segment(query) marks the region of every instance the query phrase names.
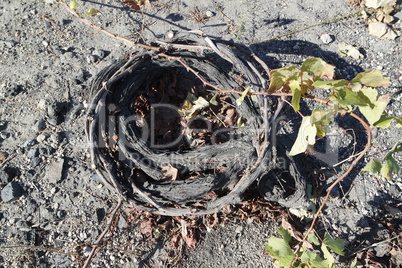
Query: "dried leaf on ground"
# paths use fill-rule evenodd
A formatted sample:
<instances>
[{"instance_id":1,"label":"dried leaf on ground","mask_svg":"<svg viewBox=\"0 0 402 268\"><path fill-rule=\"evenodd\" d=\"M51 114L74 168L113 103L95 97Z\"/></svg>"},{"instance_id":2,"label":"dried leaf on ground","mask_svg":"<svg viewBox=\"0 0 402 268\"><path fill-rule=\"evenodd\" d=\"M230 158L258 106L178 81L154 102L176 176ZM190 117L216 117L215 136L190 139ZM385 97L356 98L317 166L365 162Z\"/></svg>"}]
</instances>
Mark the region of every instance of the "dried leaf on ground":
<instances>
[{"instance_id":1,"label":"dried leaf on ground","mask_svg":"<svg viewBox=\"0 0 402 268\"><path fill-rule=\"evenodd\" d=\"M190 228L188 223L185 220L181 219L181 225L182 231L181 233L183 241L186 243L189 248L194 249L196 248L196 243L197 243L194 229Z\"/></svg>"},{"instance_id":2,"label":"dried leaf on ground","mask_svg":"<svg viewBox=\"0 0 402 268\"><path fill-rule=\"evenodd\" d=\"M382 22L376 21L373 22L370 22L368 26L368 30L369 34L375 37L387 40L393 40L400 35L392 29L386 24Z\"/></svg>"},{"instance_id":3,"label":"dried leaf on ground","mask_svg":"<svg viewBox=\"0 0 402 268\"><path fill-rule=\"evenodd\" d=\"M169 164L165 166L161 169L162 177L164 180L175 181L177 179L178 175L178 169L174 167Z\"/></svg>"},{"instance_id":4,"label":"dried leaf on ground","mask_svg":"<svg viewBox=\"0 0 402 268\"><path fill-rule=\"evenodd\" d=\"M338 48L340 53L346 56L349 56L356 60L360 59L358 58L363 58L364 56L365 55L361 54L357 48L349 44L341 43L339 43Z\"/></svg>"},{"instance_id":5,"label":"dried leaf on ground","mask_svg":"<svg viewBox=\"0 0 402 268\"><path fill-rule=\"evenodd\" d=\"M294 238L299 241L302 241L303 239L303 237L300 232L298 232L284 217L282 220L282 224L281 224L284 229L287 230L290 235ZM303 246L309 249L313 250L313 246L307 241L304 241Z\"/></svg>"},{"instance_id":6,"label":"dried leaf on ground","mask_svg":"<svg viewBox=\"0 0 402 268\"><path fill-rule=\"evenodd\" d=\"M392 5L391 6L396 4L396 0L365 0L365 6L369 8L373 8L376 9L380 7L384 7L388 5Z\"/></svg>"},{"instance_id":7,"label":"dried leaf on ground","mask_svg":"<svg viewBox=\"0 0 402 268\"><path fill-rule=\"evenodd\" d=\"M130 8L135 10L139 10L144 6L151 8L152 6L149 0L124 0L123 3L130 7Z\"/></svg>"},{"instance_id":8,"label":"dried leaf on ground","mask_svg":"<svg viewBox=\"0 0 402 268\"><path fill-rule=\"evenodd\" d=\"M141 233L142 234L146 237L151 237L152 235L153 228L153 224L151 219L148 220L143 222L142 221L139 228Z\"/></svg>"}]
</instances>

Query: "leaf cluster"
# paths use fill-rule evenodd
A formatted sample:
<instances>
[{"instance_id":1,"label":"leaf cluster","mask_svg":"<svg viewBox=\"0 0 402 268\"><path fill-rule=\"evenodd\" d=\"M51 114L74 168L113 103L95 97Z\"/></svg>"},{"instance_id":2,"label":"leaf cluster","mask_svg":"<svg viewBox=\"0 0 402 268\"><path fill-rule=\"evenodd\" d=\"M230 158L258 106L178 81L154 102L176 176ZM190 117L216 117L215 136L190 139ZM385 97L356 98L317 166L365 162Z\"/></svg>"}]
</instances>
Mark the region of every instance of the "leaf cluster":
<instances>
[{"instance_id":1,"label":"leaf cluster","mask_svg":"<svg viewBox=\"0 0 402 268\"><path fill-rule=\"evenodd\" d=\"M335 258L331 255L330 250L339 255L344 255L344 241L340 239L333 240L326 232L321 243L315 234L309 234L307 240L310 244L315 246L321 250L320 254L308 249L304 245L301 250L295 255L290 244L292 239L291 235L287 230L280 226L277 231L284 238L270 237L265 247L267 251L274 259L274 265L277 267L282 267L286 268L291 267L306 267L329 268L335 267ZM297 257L295 263L293 263L294 257Z\"/></svg>"},{"instance_id":2,"label":"leaf cluster","mask_svg":"<svg viewBox=\"0 0 402 268\"><path fill-rule=\"evenodd\" d=\"M290 152L290 155L296 155L304 152L310 147L314 146L317 137L321 138L325 136L326 132L326 128L334 119L337 114L344 115L352 112L356 107L364 116L372 128L375 127L385 128L389 127L392 121L396 121L396 128L402 127L402 118L388 116L385 109L390 99L389 94L380 95L375 87L389 87L389 79L383 76L380 71L376 70L368 71L360 73L350 81L345 79L333 80L335 73L335 67L325 62L319 58L309 58L302 65L300 69L294 66L290 66L274 70L270 73L272 78L269 87L269 93L275 93L279 91L292 93L292 105L295 111L299 111L301 97L315 98L312 94L318 89L332 90L327 96L330 101L325 109L321 106L317 108L308 116L304 116L295 142ZM398 149L393 149L383 158L384 166L380 166L380 160L372 161L366 171L373 173L381 169L381 174L385 177L390 178L392 172L399 172L399 167L392 155L398 151Z\"/></svg>"}]
</instances>

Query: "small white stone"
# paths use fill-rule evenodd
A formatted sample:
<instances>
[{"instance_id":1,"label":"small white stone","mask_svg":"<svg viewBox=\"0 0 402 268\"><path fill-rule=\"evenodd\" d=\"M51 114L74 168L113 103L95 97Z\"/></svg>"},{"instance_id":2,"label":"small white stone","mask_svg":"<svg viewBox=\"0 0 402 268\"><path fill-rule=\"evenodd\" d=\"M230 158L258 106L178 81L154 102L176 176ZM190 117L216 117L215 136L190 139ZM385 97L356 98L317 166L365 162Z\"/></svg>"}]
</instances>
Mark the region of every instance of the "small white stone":
<instances>
[{"instance_id":1,"label":"small white stone","mask_svg":"<svg viewBox=\"0 0 402 268\"><path fill-rule=\"evenodd\" d=\"M167 34L167 36L169 39L173 39L175 35L173 31L169 31Z\"/></svg>"},{"instance_id":2,"label":"small white stone","mask_svg":"<svg viewBox=\"0 0 402 268\"><path fill-rule=\"evenodd\" d=\"M43 42L42 40L42 44L46 47L50 44L48 42L44 40Z\"/></svg>"},{"instance_id":3,"label":"small white stone","mask_svg":"<svg viewBox=\"0 0 402 268\"><path fill-rule=\"evenodd\" d=\"M206 17L210 18L214 16L214 13L208 10L208 11L205 12Z\"/></svg>"},{"instance_id":4,"label":"small white stone","mask_svg":"<svg viewBox=\"0 0 402 268\"><path fill-rule=\"evenodd\" d=\"M333 37L328 34L324 34L320 36L320 40L325 44L328 44L332 42L333 41Z\"/></svg>"},{"instance_id":5,"label":"small white stone","mask_svg":"<svg viewBox=\"0 0 402 268\"><path fill-rule=\"evenodd\" d=\"M46 135L42 134L39 134L36 139L39 143L41 143L46 140Z\"/></svg>"},{"instance_id":6,"label":"small white stone","mask_svg":"<svg viewBox=\"0 0 402 268\"><path fill-rule=\"evenodd\" d=\"M377 66L376 69L379 70L383 70L384 67L382 66Z\"/></svg>"}]
</instances>

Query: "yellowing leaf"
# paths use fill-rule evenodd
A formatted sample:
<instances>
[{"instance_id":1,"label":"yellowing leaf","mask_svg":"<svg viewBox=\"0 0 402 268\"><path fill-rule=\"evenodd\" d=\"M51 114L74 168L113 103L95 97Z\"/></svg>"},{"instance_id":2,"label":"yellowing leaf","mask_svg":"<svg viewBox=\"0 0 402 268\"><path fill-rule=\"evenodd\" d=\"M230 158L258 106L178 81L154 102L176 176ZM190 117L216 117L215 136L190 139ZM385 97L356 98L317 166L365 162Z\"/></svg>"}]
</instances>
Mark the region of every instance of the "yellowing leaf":
<instances>
[{"instance_id":1,"label":"yellowing leaf","mask_svg":"<svg viewBox=\"0 0 402 268\"><path fill-rule=\"evenodd\" d=\"M300 109L300 104L301 94L302 92L298 81L294 80L289 84L289 86L292 91L292 105L295 111L298 112Z\"/></svg>"},{"instance_id":2,"label":"yellowing leaf","mask_svg":"<svg viewBox=\"0 0 402 268\"><path fill-rule=\"evenodd\" d=\"M218 105L218 101L217 103L216 98L218 94L215 94L210 100L209 102L213 105L216 106Z\"/></svg>"},{"instance_id":3,"label":"yellowing leaf","mask_svg":"<svg viewBox=\"0 0 402 268\"><path fill-rule=\"evenodd\" d=\"M311 124L311 117L309 116L305 116L302 121L295 143L294 143L290 152L289 155L293 156L302 153L307 149L308 145L314 145L315 143L315 138L317 131L316 127Z\"/></svg>"},{"instance_id":4,"label":"yellowing leaf","mask_svg":"<svg viewBox=\"0 0 402 268\"><path fill-rule=\"evenodd\" d=\"M101 12L99 11L94 8L90 8L88 12L83 15L85 16L89 16L91 17L96 15Z\"/></svg>"},{"instance_id":5,"label":"yellowing leaf","mask_svg":"<svg viewBox=\"0 0 402 268\"><path fill-rule=\"evenodd\" d=\"M242 97L240 97L236 100L236 104L239 105L244 101L245 97L246 97L249 90L248 86L243 92L241 96Z\"/></svg>"},{"instance_id":6,"label":"yellowing leaf","mask_svg":"<svg viewBox=\"0 0 402 268\"><path fill-rule=\"evenodd\" d=\"M300 75L300 70L298 69L294 66L290 66L286 67L274 70L271 71L271 79L268 91L269 94L273 93L279 90L287 83L292 80L297 80Z\"/></svg>"},{"instance_id":7,"label":"yellowing leaf","mask_svg":"<svg viewBox=\"0 0 402 268\"><path fill-rule=\"evenodd\" d=\"M362 90L358 92L358 95L364 95L370 101L370 105L360 106L359 105L359 109L371 125L374 125L381 117L390 99L390 97L388 94L380 96L377 100L377 97L378 93L376 89L370 88L363 88Z\"/></svg>"},{"instance_id":8,"label":"yellowing leaf","mask_svg":"<svg viewBox=\"0 0 402 268\"><path fill-rule=\"evenodd\" d=\"M319 58L310 58L306 60L305 60L303 64L302 63L301 71L303 72L307 72L313 75L330 80L333 79L335 66L331 65L327 63L323 60Z\"/></svg>"},{"instance_id":9,"label":"yellowing leaf","mask_svg":"<svg viewBox=\"0 0 402 268\"><path fill-rule=\"evenodd\" d=\"M202 97L197 97L199 98L195 100L193 105L190 104L188 100L185 100L183 105L179 112L181 112L185 115L189 117L191 117L195 116L203 109L209 106L209 102L205 99Z\"/></svg>"},{"instance_id":10,"label":"yellowing leaf","mask_svg":"<svg viewBox=\"0 0 402 268\"><path fill-rule=\"evenodd\" d=\"M364 56L365 55L361 54L357 48L351 45L342 43L339 43L338 48L341 54L346 55L344 56L349 56L356 60L360 59L358 58L363 58Z\"/></svg>"},{"instance_id":11,"label":"yellowing leaf","mask_svg":"<svg viewBox=\"0 0 402 268\"><path fill-rule=\"evenodd\" d=\"M78 3L74 0L72 1L71 1L69 6L71 9L75 9L78 5Z\"/></svg>"},{"instance_id":12,"label":"yellowing leaf","mask_svg":"<svg viewBox=\"0 0 402 268\"><path fill-rule=\"evenodd\" d=\"M327 267L333 267L335 263L335 259L334 258L328 250L324 242L321 246L321 249L323 253L325 260L326 258L327 263Z\"/></svg>"},{"instance_id":13,"label":"yellowing leaf","mask_svg":"<svg viewBox=\"0 0 402 268\"><path fill-rule=\"evenodd\" d=\"M352 79L351 83L358 82L370 87L388 87L390 82L390 80L382 75L380 70L373 70L360 73L353 79Z\"/></svg>"}]
</instances>

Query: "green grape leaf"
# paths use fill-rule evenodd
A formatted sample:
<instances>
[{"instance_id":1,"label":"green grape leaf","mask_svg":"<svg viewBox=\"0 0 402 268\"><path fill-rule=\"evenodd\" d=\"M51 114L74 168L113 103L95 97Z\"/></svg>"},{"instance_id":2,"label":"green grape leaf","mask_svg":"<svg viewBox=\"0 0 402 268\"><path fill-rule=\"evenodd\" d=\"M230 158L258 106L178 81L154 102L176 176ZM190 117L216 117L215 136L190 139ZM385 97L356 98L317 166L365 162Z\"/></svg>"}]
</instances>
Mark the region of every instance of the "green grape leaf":
<instances>
[{"instance_id":1,"label":"green grape leaf","mask_svg":"<svg viewBox=\"0 0 402 268\"><path fill-rule=\"evenodd\" d=\"M396 118L392 117L388 117L387 113L385 111L381 116L379 120L376 122L374 124L375 127L379 127L383 129L388 128L393 120Z\"/></svg>"},{"instance_id":2,"label":"green grape leaf","mask_svg":"<svg viewBox=\"0 0 402 268\"><path fill-rule=\"evenodd\" d=\"M334 76L334 74L335 66L332 65L327 63L323 60L319 58L309 58L304 61L302 65L301 70L303 72L307 72L315 76L316 76L330 80L332 80Z\"/></svg>"},{"instance_id":3,"label":"green grape leaf","mask_svg":"<svg viewBox=\"0 0 402 268\"><path fill-rule=\"evenodd\" d=\"M381 170L382 165L380 160L376 159L372 159L361 171L360 174L366 173L367 172L372 175L377 176L378 174Z\"/></svg>"},{"instance_id":4,"label":"green grape leaf","mask_svg":"<svg viewBox=\"0 0 402 268\"><path fill-rule=\"evenodd\" d=\"M249 87L247 87L243 92L241 96L236 100L236 104L238 105L242 105L241 104L244 100L247 95L248 91L249 91Z\"/></svg>"},{"instance_id":5,"label":"green grape leaf","mask_svg":"<svg viewBox=\"0 0 402 268\"><path fill-rule=\"evenodd\" d=\"M386 112L383 112L381 116L378 121L374 123L375 128L376 127L379 127L383 129L388 128L393 120L397 121L395 127L398 128L402 127L402 118L398 117L389 117Z\"/></svg>"},{"instance_id":6,"label":"green grape leaf","mask_svg":"<svg viewBox=\"0 0 402 268\"><path fill-rule=\"evenodd\" d=\"M344 255L344 251L343 253L344 247L344 241L341 239L335 239L337 240L332 239L328 233L325 233L323 242L325 245L336 253L342 256Z\"/></svg>"},{"instance_id":7,"label":"green grape leaf","mask_svg":"<svg viewBox=\"0 0 402 268\"><path fill-rule=\"evenodd\" d=\"M358 257L354 258L353 262L351 263L350 268L357 268L357 258Z\"/></svg>"},{"instance_id":8,"label":"green grape leaf","mask_svg":"<svg viewBox=\"0 0 402 268\"><path fill-rule=\"evenodd\" d=\"M288 154L292 156L305 152L306 148L307 149L308 145L314 145L315 143L315 137L317 133L317 129L316 126L312 125L311 122L311 117L309 116L304 116L301 125L299 129L298 135L295 142L292 147L290 153Z\"/></svg>"},{"instance_id":9,"label":"green grape leaf","mask_svg":"<svg viewBox=\"0 0 402 268\"><path fill-rule=\"evenodd\" d=\"M278 262L280 267L290 267L294 257L295 256L290 246L289 247L289 242L291 239L291 235L283 227L279 227L277 231L283 236L283 239L278 238L276 237L272 237L268 239L268 243L265 246L266 249L268 253L274 257Z\"/></svg>"},{"instance_id":10,"label":"green grape leaf","mask_svg":"<svg viewBox=\"0 0 402 268\"><path fill-rule=\"evenodd\" d=\"M377 100L378 93L376 89L372 88L366 88L367 87L364 88L358 92L358 95L362 98L360 99L365 99L368 104L368 105L363 106L359 106L359 111L363 114L370 124L370 125L374 125L377 121L379 121L382 115L385 108L390 100L390 96L388 94L380 96Z\"/></svg>"},{"instance_id":11,"label":"green grape leaf","mask_svg":"<svg viewBox=\"0 0 402 268\"><path fill-rule=\"evenodd\" d=\"M271 94L281 89L286 84L290 81L293 80L298 80L301 71L294 66L289 66L287 67L286 67L274 70L271 71L271 81L268 89L268 93Z\"/></svg>"},{"instance_id":12,"label":"green grape leaf","mask_svg":"<svg viewBox=\"0 0 402 268\"><path fill-rule=\"evenodd\" d=\"M294 80L291 83L290 81L289 87L291 88L292 92L292 105L296 113L297 112L300 110L300 103L301 95L302 93L301 88L298 81Z\"/></svg>"},{"instance_id":13,"label":"green grape leaf","mask_svg":"<svg viewBox=\"0 0 402 268\"><path fill-rule=\"evenodd\" d=\"M75 0L74 0L72 1L71 1L69 6L72 10L73 9L77 8L78 4Z\"/></svg>"},{"instance_id":14,"label":"green grape leaf","mask_svg":"<svg viewBox=\"0 0 402 268\"><path fill-rule=\"evenodd\" d=\"M91 17L96 15L101 12L99 11L94 8L90 8L88 12L84 14L84 16L88 16Z\"/></svg>"},{"instance_id":15,"label":"green grape leaf","mask_svg":"<svg viewBox=\"0 0 402 268\"><path fill-rule=\"evenodd\" d=\"M381 175L389 180L392 178L392 173L393 173L397 174L400 170L400 168L397 162L393 156L393 154L398 152L402 152L402 140L399 140L393 147L386 155L383 160L385 162L382 167L381 170Z\"/></svg>"},{"instance_id":16,"label":"green grape leaf","mask_svg":"<svg viewBox=\"0 0 402 268\"><path fill-rule=\"evenodd\" d=\"M328 250L326 245L324 242L321 246L321 249L323 253L323 255L327 262L327 267L335 267L335 260L334 258Z\"/></svg>"},{"instance_id":17,"label":"green grape leaf","mask_svg":"<svg viewBox=\"0 0 402 268\"><path fill-rule=\"evenodd\" d=\"M215 94L210 100L209 102L211 102L209 103L215 106L219 105L218 104L218 102L216 100L218 94Z\"/></svg>"},{"instance_id":18,"label":"green grape leaf","mask_svg":"<svg viewBox=\"0 0 402 268\"><path fill-rule=\"evenodd\" d=\"M317 237L312 233L311 232L308 236L307 240L308 242L317 246L321 245L320 244L320 243Z\"/></svg>"},{"instance_id":19,"label":"green grape leaf","mask_svg":"<svg viewBox=\"0 0 402 268\"><path fill-rule=\"evenodd\" d=\"M360 73L353 79L352 79L351 83L358 82L370 87L388 87L390 82L390 80L382 75L380 70L373 70Z\"/></svg>"},{"instance_id":20,"label":"green grape leaf","mask_svg":"<svg viewBox=\"0 0 402 268\"><path fill-rule=\"evenodd\" d=\"M326 129L318 125L315 125L317 129L317 133L316 136L320 138L322 138L326 136L326 131L327 133Z\"/></svg>"},{"instance_id":21,"label":"green grape leaf","mask_svg":"<svg viewBox=\"0 0 402 268\"><path fill-rule=\"evenodd\" d=\"M319 88L325 89L338 88L346 87L348 86L350 82L346 80L342 79L341 80L325 81L321 79L317 78L314 81L313 86Z\"/></svg>"},{"instance_id":22,"label":"green grape leaf","mask_svg":"<svg viewBox=\"0 0 402 268\"><path fill-rule=\"evenodd\" d=\"M338 103L342 105L349 105L366 106L368 103L349 88L342 88L340 89L334 90L333 95Z\"/></svg>"},{"instance_id":23,"label":"green grape leaf","mask_svg":"<svg viewBox=\"0 0 402 268\"><path fill-rule=\"evenodd\" d=\"M389 180L391 180L392 176L393 173L397 174L400 170L400 168L396 160L391 156L385 158L385 162L382 167L381 170L381 175Z\"/></svg>"},{"instance_id":24,"label":"green grape leaf","mask_svg":"<svg viewBox=\"0 0 402 268\"><path fill-rule=\"evenodd\" d=\"M302 263L309 265L306 267L323 268L328 268L329 266L328 262L327 260L323 260L318 254L305 250L307 251L301 251L300 256Z\"/></svg>"},{"instance_id":25,"label":"green grape leaf","mask_svg":"<svg viewBox=\"0 0 402 268\"><path fill-rule=\"evenodd\" d=\"M334 109L324 110L318 111L318 108L314 109L311 115L311 123L322 127L326 126L333 121L335 112Z\"/></svg>"}]
</instances>

